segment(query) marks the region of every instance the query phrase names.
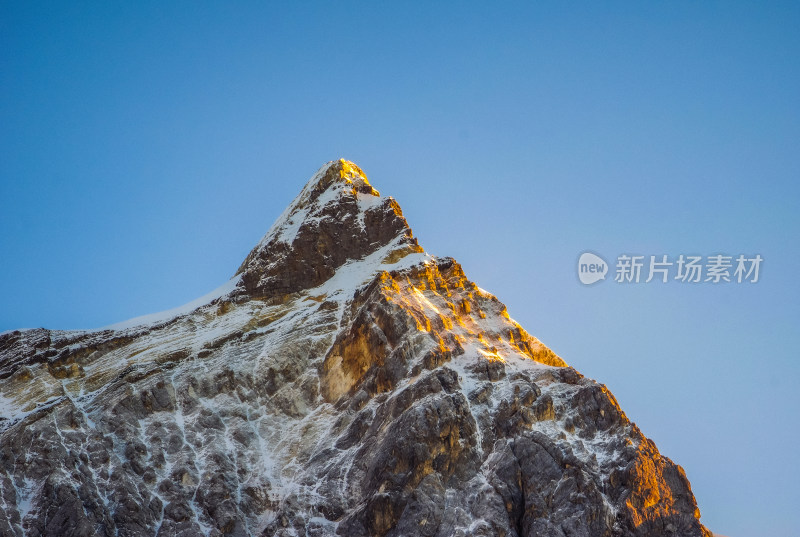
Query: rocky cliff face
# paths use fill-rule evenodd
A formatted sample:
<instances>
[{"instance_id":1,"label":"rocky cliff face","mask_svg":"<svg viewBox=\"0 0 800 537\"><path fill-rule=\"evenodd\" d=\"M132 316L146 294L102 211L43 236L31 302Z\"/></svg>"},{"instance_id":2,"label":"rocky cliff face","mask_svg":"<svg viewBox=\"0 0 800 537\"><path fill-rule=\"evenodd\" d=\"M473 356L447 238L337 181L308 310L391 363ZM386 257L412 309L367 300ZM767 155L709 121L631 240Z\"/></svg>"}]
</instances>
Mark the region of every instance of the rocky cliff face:
<instances>
[{"instance_id":1,"label":"rocky cliff face","mask_svg":"<svg viewBox=\"0 0 800 537\"><path fill-rule=\"evenodd\" d=\"M606 387L582 376L511 319L500 301L468 280L454 259L429 257L419 246L394 199L381 197L354 163L339 161L324 165L255 248L230 282L209 296L182 309L95 331L20 330L0 335L0 532L3 536L193 536L197 535L364 536L707 536L685 474L629 421Z\"/></svg>"}]
</instances>

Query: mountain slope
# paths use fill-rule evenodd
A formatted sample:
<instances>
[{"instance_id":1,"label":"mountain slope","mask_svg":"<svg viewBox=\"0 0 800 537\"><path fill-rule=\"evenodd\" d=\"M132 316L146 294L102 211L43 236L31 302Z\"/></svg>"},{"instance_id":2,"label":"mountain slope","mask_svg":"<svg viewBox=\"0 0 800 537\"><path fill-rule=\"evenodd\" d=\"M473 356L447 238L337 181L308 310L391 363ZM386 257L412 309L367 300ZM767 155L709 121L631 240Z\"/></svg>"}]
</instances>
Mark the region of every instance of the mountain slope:
<instances>
[{"instance_id":1,"label":"mountain slope","mask_svg":"<svg viewBox=\"0 0 800 537\"><path fill-rule=\"evenodd\" d=\"M686 475L629 421L605 386L583 377L511 319L500 301L468 280L454 259L431 257L419 246L394 199L381 197L354 163L337 160L322 167L244 261L232 280L211 295L184 308L94 331L33 330L0 334L0 534L5 535L426 535L590 536L643 535L706 536Z\"/></svg>"}]
</instances>

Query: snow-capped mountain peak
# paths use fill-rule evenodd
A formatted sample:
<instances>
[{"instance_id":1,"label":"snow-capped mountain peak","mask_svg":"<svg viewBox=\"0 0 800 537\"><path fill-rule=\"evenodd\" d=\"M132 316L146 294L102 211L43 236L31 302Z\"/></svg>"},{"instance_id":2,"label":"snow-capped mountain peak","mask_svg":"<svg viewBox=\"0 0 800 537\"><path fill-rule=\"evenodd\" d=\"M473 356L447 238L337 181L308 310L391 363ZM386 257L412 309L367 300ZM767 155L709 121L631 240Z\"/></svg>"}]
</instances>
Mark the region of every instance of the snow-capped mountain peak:
<instances>
[{"instance_id":1,"label":"snow-capped mountain peak","mask_svg":"<svg viewBox=\"0 0 800 537\"><path fill-rule=\"evenodd\" d=\"M422 252L396 201L390 197L381 197L358 166L346 160L331 161L319 169L245 260L236 273L242 276L241 288L249 296L275 296L313 287L332 277L336 270L348 261L361 259L381 249L391 246L386 255L398 258L405 254Z\"/></svg>"},{"instance_id":2,"label":"snow-capped mountain peak","mask_svg":"<svg viewBox=\"0 0 800 537\"><path fill-rule=\"evenodd\" d=\"M503 303L468 279L455 259L431 257L421 249L394 199L380 196L357 165L341 160L323 165L249 255L230 282L203 299L172 312L95 331L26 330L0 334L0 535L27 536L351 536L402 537L509 536L708 537L685 474L630 422L606 387L579 374L510 317Z\"/></svg>"}]
</instances>

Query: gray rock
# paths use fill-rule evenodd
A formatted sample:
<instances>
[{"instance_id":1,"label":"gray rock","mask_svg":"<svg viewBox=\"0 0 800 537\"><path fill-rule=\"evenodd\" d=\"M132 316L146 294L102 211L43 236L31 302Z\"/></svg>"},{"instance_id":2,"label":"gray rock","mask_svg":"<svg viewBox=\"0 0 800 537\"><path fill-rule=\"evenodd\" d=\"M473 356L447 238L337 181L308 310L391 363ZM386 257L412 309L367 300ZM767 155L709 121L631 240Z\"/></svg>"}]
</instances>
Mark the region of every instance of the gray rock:
<instances>
[{"instance_id":1,"label":"gray rock","mask_svg":"<svg viewBox=\"0 0 800 537\"><path fill-rule=\"evenodd\" d=\"M606 387L582 376L508 317L504 304L469 281L455 260L424 255L394 199L381 198L354 164L339 160L322 168L242 265L228 291L191 311L138 326L83 332L32 330L0 334L0 391L10 410L0 421L0 534L12 536L297 536L607 536L711 536L699 521L699 512L686 475L629 421Z\"/></svg>"}]
</instances>

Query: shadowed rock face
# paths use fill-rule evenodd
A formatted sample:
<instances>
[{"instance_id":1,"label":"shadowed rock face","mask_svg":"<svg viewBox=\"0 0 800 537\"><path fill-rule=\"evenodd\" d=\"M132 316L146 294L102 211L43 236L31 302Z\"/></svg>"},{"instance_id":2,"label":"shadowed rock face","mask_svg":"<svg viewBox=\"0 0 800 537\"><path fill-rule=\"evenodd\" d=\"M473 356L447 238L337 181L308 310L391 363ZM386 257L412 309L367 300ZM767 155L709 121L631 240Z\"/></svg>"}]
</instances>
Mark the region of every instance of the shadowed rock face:
<instances>
[{"instance_id":1,"label":"shadowed rock face","mask_svg":"<svg viewBox=\"0 0 800 537\"><path fill-rule=\"evenodd\" d=\"M338 161L320 171L261 242L248 256L236 274L242 274L241 286L250 298L272 298L315 287L332 277L338 268L349 260L360 259L399 238L398 249L403 247L409 252L422 252L398 205L392 198L383 198L369 183L360 168L346 161ZM335 203L330 203L331 194L336 196Z\"/></svg>"},{"instance_id":2,"label":"shadowed rock face","mask_svg":"<svg viewBox=\"0 0 800 537\"><path fill-rule=\"evenodd\" d=\"M628 420L606 387L580 375L510 318L503 304L468 280L454 259L430 257L418 246L395 200L380 197L355 164L336 160L319 171L251 253L228 285L196 308L94 332L33 330L0 335L0 536L166 535L462 536L711 536L699 522L699 513L685 474Z\"/></svg>"}]
</instances>

